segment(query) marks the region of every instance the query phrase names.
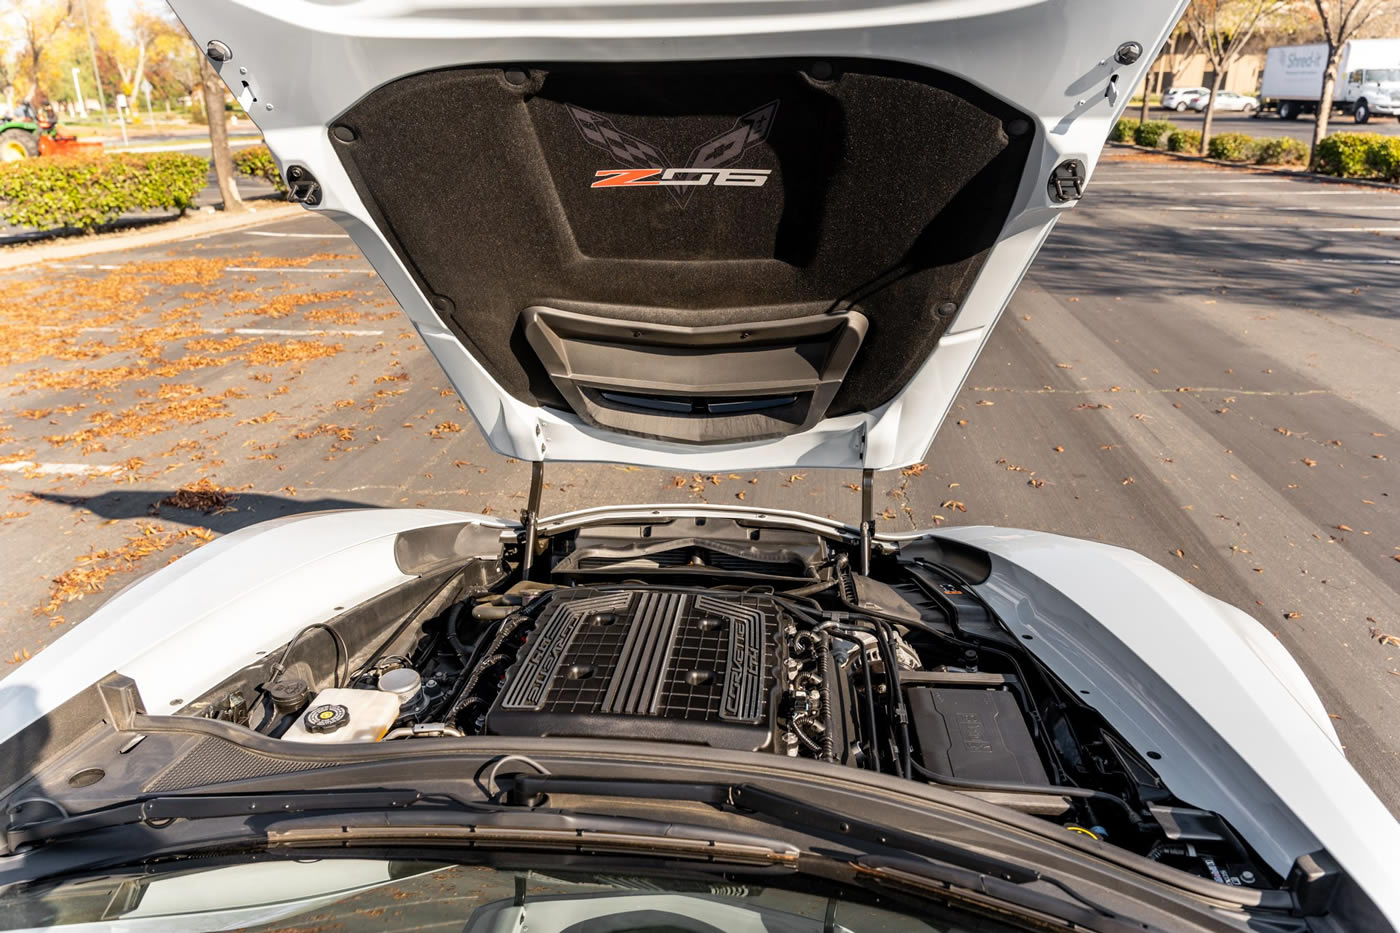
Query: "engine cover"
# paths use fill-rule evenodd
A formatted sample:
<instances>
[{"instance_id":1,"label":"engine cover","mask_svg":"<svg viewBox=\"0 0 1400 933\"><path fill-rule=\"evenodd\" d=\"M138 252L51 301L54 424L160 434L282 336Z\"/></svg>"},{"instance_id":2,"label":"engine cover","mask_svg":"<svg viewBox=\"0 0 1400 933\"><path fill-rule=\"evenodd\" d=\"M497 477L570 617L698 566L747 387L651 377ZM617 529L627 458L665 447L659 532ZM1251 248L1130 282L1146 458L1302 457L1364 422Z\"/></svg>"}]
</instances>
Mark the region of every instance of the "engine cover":
<instances>
[{"instance_id":1,"label":"engine cover","mask_svg":"<svg viewBox=\"0 0 1400 933\"><path fill-rule=\"evenodd\" d=\"M535 736L599 736L684 742L753 751L773 746L778 668L782 662L778 605L763 596L642 589L602 594L590 589L556 594L532 633L488 713L485 730L491 734Z\"/></svg>"}]
</instances>

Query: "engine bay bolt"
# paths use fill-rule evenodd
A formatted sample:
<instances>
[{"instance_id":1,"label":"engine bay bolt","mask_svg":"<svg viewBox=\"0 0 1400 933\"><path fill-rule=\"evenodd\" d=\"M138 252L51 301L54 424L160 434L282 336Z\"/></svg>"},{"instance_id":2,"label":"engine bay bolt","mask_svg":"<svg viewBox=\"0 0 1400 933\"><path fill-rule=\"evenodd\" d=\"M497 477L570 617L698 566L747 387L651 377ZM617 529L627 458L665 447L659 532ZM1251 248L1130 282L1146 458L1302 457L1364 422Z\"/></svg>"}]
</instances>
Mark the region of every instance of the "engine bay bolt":
<instances>
[{"instance_id":1,"label":"engine bay bolt","mask_svg":"<svg viewBox=\"0 0 1400 933\"><path fill-rule=\"evenodd\" d=\"M210 60L221 63L228 61L234 56L228 45L219 40L211 40L206 47L206 54Z\"/></svg>"},{"instance_id":2,"label":"engine bay bolt","mask_svg":"<svg viewBox=\"0 0 1400 933\"><path fill-rule=\"evenodd\" d=\"M1141 57L1143 50L1142 45L1135 41L1128 41L1120 45L1117 49L1114 56L1115 61L1122 65L1129 65L1134 63Z\"/></svg>"}]
</instances>

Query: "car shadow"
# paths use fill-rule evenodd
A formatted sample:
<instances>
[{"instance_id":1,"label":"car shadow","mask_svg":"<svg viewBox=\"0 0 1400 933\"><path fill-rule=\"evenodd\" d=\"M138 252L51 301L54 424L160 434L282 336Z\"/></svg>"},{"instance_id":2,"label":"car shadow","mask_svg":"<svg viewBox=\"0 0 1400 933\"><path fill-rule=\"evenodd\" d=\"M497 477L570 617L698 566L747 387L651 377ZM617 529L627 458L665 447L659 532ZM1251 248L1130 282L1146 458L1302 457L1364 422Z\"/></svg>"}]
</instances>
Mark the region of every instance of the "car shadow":
<instances>
[{"instance_id":1,"label":"car shadow","mask_svg":"<svg viewBox=\"0 0 1400 933\"><path fill-rule=\"evenodd\" d=\"M373 504L335 498L302 499L256 493L230 494L227 504L222 508L208 510L183 508L161 503L173 494L175 490L109 491L91 497L41 492L34 493L34 497L45 502L86 510L105 519L143 518L200 527L222 534L264 521L296 514L333 510L379 508Z\"/></svg>"}]
</instances>

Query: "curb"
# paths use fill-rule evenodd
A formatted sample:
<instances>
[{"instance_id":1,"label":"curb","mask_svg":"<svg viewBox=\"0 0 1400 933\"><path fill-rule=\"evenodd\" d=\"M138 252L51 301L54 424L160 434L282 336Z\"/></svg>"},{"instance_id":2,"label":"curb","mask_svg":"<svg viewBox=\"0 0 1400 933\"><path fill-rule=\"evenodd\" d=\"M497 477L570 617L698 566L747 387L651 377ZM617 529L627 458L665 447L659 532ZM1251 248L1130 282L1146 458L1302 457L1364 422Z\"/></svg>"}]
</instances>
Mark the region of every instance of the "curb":
<instances>
[{"instance_id":1,"label":"curb","mask_svg":"<svg viewBox=\"0 0 1400 933\"><path fill-rule=\"evenodd\" d=\"M308 212L299 204L273 202L265 205L248 206L247 211L239 214L189 215L147 227L88 235L80 238L23 243L0 248L0 271L9 270L108 251L149 246L186 239L194 239L261 225L304 215Z\"/></svg>"},{"instance_id":2,"label":"curb","mask_svg":"<svg viewBox=\"0 0 1400 933\"><path fill-rule=\"evenodd\" d=\"M1364 186L1386 190L1400 191L1400 184L1365 179L1345 178L1321 174L1299 169L1289 169L1258 165L1254 163L1233 162L1195 155L1172 152L1165 149L1120 142L1108 141L1106 147L1151 153L1183 161L1208 164L1261 174L1270 174L1322 183Z\"/></svg>"}]
</instances>

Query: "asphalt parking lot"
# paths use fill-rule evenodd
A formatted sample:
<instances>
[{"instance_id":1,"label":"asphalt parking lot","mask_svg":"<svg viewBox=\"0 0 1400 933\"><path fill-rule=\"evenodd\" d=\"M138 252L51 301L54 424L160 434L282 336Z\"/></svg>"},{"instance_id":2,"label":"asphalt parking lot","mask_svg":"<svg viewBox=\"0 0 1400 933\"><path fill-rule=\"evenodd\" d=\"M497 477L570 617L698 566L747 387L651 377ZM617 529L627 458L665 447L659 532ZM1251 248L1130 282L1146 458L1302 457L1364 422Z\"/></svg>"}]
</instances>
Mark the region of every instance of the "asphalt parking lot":
<instances>
[{"instance_id":1,"label":"asphalt parking lot","mask_svg":"<svg viewBox=\"0 0 1400 933\"><path fill-rule=\"evenodd\" d=\"M1230 132L1259 137L1289 137L1310 143L1315 126L1313 116L1305 115L1293 120L1281 120L1272 111L1250 117L1234 112L1219 112L1214 115L1211 128L1214 134ZM1376 116L1363 125L1355 124L1351 116L1335 113L1329 120L1328 133L1349 132L1376 133L1389 136L1400 136L1400 121L1393 117ZM1204 121L1203 115L1190 110L1172 111L1154 107L1149 112L1150 119L1167 121L1178 127L1200 131ZM1138 118L1141 109L1130 106L1124 117L1134 120Z\"/></svg>"},{"instance_id":2,"label":"asphalt parking lot","mask_svg":"<svg viewBox=\"0 0 1400 933\"><path fill-rule=\"evenodd\" d=\"M1312 677L1357 767L1398 814L1400 807L1400 305L1400 192L1206 166L1118 149L1107 154L1082 203L1061 222L999 326L923 465L879 475L877 506L887 527L996 523L1095 538L1140 550L1209 592L1250 611L1285 643ZM366 263L331 223L310 215L244 230L13 271L0 276L0 529L6 557L0 601L0 654L16 666L71 629L130 580L225 532L292 512L359 506L427 506L510 514L522 507L528 467L490 453L450 388ZM611 465L556 465L547 470L546 512L616 502L709 500L793 508L855 520L859 510L858 475L817 471L693 476Z\"/></svg>"}]
</instances>

